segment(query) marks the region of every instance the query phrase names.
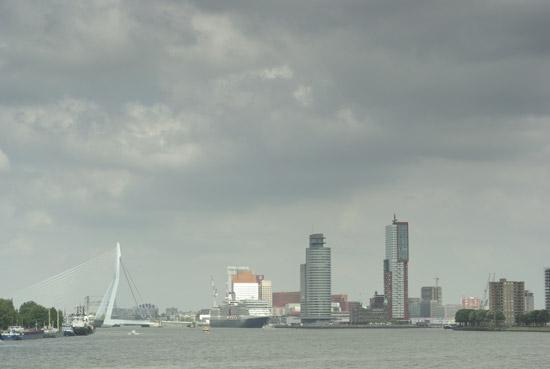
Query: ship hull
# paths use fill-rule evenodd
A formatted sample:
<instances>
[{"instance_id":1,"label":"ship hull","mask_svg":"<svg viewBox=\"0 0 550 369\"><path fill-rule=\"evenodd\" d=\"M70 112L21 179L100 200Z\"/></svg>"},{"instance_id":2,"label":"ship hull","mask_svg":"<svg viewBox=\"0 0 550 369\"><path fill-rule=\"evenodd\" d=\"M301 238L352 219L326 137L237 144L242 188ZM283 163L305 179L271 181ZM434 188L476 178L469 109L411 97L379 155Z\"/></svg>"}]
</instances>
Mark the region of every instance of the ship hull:
<instances>
[{"instance_id":1,"label":"ship hull","mask_svg":"<svg viewBox=\"0 0 550 369\"><path fill-rule=\"evenodd\" d=\"M7 341L23 340L21 339L23 338L19 335L2 335L1 337L0 335L0 340Z\"/></svg>"},{"instance_id":2,"label":"ship hull","mask_svg":"<svg viewBox=\"0 0 550 369\"><path fill-rule=\"evenodd\" d=\"M93 329L91 327L87 326L88 327L73 327L73 329L74 335L79 336L84 336L89 335L93 333Z\"/></svg>"},{"instance_id":3,"label":"ship hull","mask_svg":"<svg viewBox=\"0 0 550 369\"><path fill-rule=\"evenodd\" d=\"M18 335L2 335L0 339L8 341L9 340L26 340L33 339L44 338L43 333L43 332L38 331L36 332L25 332L24 334Z\"/></svg>"},{"instance_id":4,"label":"ship hull","mask_svg":"<svg viewBox=\"0 0 550 369\"><path fill-rule=\"evenodd\" d=\"M254 318L238 319L210 319L210 327L223 328L261 328L268 323L269 317L252 317Z\"/></svg>"}]
</instances>

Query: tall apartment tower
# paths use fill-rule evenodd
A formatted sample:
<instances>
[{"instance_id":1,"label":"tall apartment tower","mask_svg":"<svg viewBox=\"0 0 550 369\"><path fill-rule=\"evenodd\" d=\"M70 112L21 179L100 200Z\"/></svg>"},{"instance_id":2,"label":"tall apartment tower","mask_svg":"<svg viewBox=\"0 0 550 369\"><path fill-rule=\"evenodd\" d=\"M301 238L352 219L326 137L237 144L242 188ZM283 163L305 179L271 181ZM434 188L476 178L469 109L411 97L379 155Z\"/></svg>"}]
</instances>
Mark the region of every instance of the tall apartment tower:
<instances>
[{"instance_id":1,"label":"tall apartment tower","mask_svg":"<svg viewBox=\"0 0 550 369\"><path fill-rule=\"evenodd\" d=\"M550 268L546 268L545 271L545 308L546 310L550 310Z\"/></svg>"},{"instance_id":2,"label":"tall apartment tower","mask_svg":"<svg viewBox=\"0 0 550 369\"><path fill-rule=\"evenodd\" d=\"M501 279L497 282L489 282L489 307L491 311L499 311L503 313L505 317L505 323L511 325L515 323L515 316L518 314L523 314L525 311L525 290L523 281L508 281L505 279Z\"/></svg>"},{"instance_id":3,"label":"tall apartment tower","mask_svg":"<svg viewBox=\"0 0 550 369\"><path fill-rule=\"evenodd\" d=\"M399 222L395 216L391 225L387 225L385 229L385 249L384 272L384 293L387 299L388 309L388 319L409 320L408 297L408 272L409 250L408 222Z\"/></svg>"},{"instance_id":4,"label":"tall apartment tower","mask_svg":"<svg viewBox=\"0 0 550 369\"><path fill-rule=\"evenodd\" d=\"M300 269L301 275L301 319L303 323L317 323L328 322L331 318L331 249L325 246L325 239L323 234L312 234L309 238L309 246L306 250L306 263L301 265Z\"/></svg>"}]
</instances>

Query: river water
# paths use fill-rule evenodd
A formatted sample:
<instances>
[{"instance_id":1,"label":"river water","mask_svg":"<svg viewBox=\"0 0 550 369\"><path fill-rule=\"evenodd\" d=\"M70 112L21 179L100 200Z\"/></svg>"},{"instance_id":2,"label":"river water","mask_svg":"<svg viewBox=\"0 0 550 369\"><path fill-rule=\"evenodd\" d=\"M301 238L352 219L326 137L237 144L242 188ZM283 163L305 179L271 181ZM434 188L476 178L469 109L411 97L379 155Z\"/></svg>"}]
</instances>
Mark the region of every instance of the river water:
<instances>
[{"instance_id":1,"label":"river water","mask_svg":"<svg viewBox=\"0 0 550 369\"><path fill-rule=\"evenodd\" d=\"M98 329L94 335L83 337L67 337L14 342L0 342L0 369L38 368L42 369L79 368L105 369L110 368L147 368L151 369L194 368L232 368L247 369L294 368L314 369L331 368L374 368L378 369L419 368L474 368L525 369L550 368L550 333L490 332L460 332L438 329L356 329L322 330L292 329L213 329L208 335L199 329L183 328L137 328L138 335L129 335L130 329L122 328Z\"/></svg>"}]
</instances>

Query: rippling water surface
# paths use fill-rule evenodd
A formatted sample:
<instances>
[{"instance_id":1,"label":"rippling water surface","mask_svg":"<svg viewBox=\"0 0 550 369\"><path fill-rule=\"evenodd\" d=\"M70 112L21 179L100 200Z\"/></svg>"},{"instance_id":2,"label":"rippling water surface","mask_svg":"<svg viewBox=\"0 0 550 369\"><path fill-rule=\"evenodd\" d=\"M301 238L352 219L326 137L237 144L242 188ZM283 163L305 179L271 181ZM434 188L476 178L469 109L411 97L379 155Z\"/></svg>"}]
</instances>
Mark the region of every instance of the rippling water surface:
<instances>
[{"instance_id":1,"label":"rippling water surface","mask_svg":"<svg viewBox=\"0 0 550 369\"><path fill-rule=\"evenodd\" d=\"M128 335L130 328L97 329L96 334L85 337L71 337L0 343L0 369L37 368L159 368L256 368L260 369L279 368L374 368L378 369L417 368L497 368L501 369L518 368L550 368L550 333L484 332L457 332L438 329L358 329L336 330L274 329L214 329L207 335L199 329L183 328L138 328L139 336Z\"/></svg>"}]
</instances>

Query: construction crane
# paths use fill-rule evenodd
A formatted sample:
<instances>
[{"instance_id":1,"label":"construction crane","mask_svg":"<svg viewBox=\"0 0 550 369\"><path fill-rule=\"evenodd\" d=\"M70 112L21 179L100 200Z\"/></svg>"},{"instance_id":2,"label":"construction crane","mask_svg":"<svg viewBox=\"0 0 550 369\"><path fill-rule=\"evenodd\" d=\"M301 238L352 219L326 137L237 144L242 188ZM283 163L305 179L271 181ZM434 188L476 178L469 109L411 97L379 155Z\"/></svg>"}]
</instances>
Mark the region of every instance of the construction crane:
<instances>
[{"instance_id":1,"label":"construction crane","mask_svg":"<svg viewBox=\"0 0 550 369\"><path fill-rule=\"evenodd\" d=\"M211 275L211 281L212 297L213 301L212 302L212 307L217 307L217 303L218 291L215 285L215 283L213 278Z\"/></svg>"},{"instance_id":2,"label":"construction crane","mask_svg":"<svg viewBox=\"0 0 550 369\"><path fill-rule=\"evenodd\" d=\"M489 274L486 285L484 290L483 299L481 302L481 309L484 310L489 310L489 289L490 283L491 281L495 282L495 273L491 274L490 272Z\"/></svg>"}]
</instances>

